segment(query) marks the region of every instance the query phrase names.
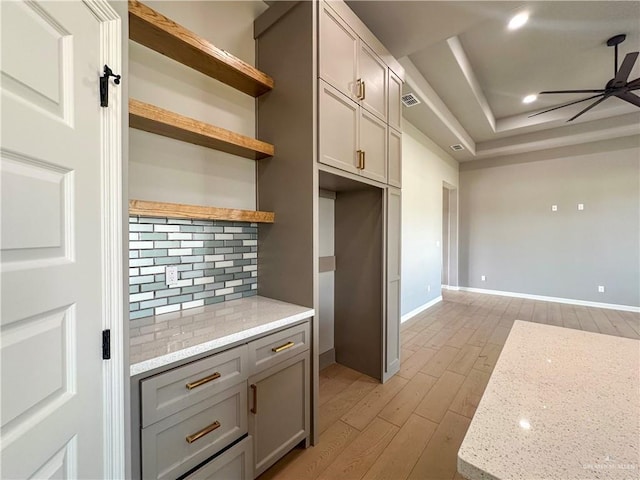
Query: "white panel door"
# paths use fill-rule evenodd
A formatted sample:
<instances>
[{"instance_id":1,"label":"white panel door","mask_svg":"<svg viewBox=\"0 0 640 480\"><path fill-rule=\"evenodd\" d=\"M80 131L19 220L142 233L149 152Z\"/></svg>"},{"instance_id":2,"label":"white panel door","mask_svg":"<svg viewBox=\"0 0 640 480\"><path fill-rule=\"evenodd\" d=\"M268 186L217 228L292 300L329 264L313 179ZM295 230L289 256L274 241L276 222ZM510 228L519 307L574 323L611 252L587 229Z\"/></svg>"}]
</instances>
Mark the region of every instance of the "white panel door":
<instances>
[{"instance_id":1,"label":"white panel door","mask_svg":"<svg viewBox=\"0 0 640 480\"><path fill-rule=\"evenodd\" d=\"M387 66L364 42L360 42L360 50L358 60L358 73L359 77L362 82L360 102L363 107L384 121L387 122Z\"/></svg>"},{"instance_id":2,"label":"white panel door","mask_svg":"<svg viewBox=\"0 0 640 480\"><path fill-rule=\"evenodd\" d=\"M387 164L387 126L383 121L366 110L361 108L360 110L359 133L359 149L364 152L363 164L360 173L363 176L386 184Z\"/></svg>"},{"instance_id":3,"label":"white panel door","mask_svg":"<svg viewBox=\"0 0 640 480\"><path fill-rule=\"evenodd\" d=\"M103 361L101 355L102 301L101 128L98 83L101 33L99 20L83 2L1 2L2 127L1 132L1 247L2 301L0 327L1 354L1 478L103 478Z\"/></svg>"}]
</instances>

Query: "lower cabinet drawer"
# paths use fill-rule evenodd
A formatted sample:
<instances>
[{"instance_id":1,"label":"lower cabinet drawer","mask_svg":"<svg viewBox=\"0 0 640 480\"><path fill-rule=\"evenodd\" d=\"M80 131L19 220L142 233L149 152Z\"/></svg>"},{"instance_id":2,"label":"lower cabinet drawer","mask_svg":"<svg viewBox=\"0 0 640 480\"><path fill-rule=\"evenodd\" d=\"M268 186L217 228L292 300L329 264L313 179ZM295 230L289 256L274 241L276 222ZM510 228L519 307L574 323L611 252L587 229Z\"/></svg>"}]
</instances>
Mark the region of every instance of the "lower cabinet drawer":
<instances>
[{"instance_id":1,"label":"lower cabinet drawer","mask_svg":"<svg viewBox=\"0 0 640 480\"><path fill-rule=\"evenodd\" d=\"M142 478L149 479L172 480L185 473L239 438L247 432L247 386L244 382L177 413L141 430L142 456Z\"/></svg>"},{"instance_id":2,"label":"lower cabinet drawer","mask_svg":"<svg viewBox=\"0 0 640 480\"><path fill-rule=\"evenodd\" d=\"M297 325L264 337L249 343L248 346L248 367L250 375L255 374L303 352L310 348L310 340L311 330L309 321L302 324Z\"/></svg>"},{"instance_id":3,"label":"lower cabinet drawer","mask_svg":"<svg viewBox=\"0 0 640 480\"><path fill-rule=\"evenodd\" d=\"M242 441L191 474L184 478L184 480L253 480L253 437L249 436Z\"/></svg>"}]
</instances>

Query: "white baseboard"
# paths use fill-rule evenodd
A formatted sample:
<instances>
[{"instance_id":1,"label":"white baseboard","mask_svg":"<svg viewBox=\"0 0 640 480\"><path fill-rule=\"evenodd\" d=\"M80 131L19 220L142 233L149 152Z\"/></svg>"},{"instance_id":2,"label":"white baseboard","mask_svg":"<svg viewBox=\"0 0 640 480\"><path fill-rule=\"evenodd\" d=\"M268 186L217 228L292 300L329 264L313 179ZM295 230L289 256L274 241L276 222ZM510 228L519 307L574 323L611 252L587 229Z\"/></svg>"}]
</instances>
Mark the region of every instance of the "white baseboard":
<instances>
[{"instance_id":1,"label":"white baseboard","mask_svg":"<svg viewBox=\"0 0 640 480\"><path fill-rule=\"evenodd\" d=\"M455 286L443 285L441 287L442 290L456 291L460 290L460 288L459 286Z\"/></svg>"},{"instance_id":2,"label":"white baseboard","mask_svg":"<svg viewBox=\"0 0 640 480\"><path fill-rule=\"evenodd\" d=\"M544 296L512 292L500 291L467 287L458 287L459 290L464 291L485 294L520 298L559 303L600 308L634 312L640 313L640 307L616 304L605 303L555 297Z\"/></svg>"},{"instance_id":3,"label":"white baseboard","mask_svg":"<svg viewBox=\"0 0 640 480\"><path fill-rule=\"evenodd\" d=\"M442 301L442 296L439 296L425 304L420 306L404 315L402 315L401 319L401 323L403 323L417 315L425 310L438 303Z\"/></svg>"}]
</instances>

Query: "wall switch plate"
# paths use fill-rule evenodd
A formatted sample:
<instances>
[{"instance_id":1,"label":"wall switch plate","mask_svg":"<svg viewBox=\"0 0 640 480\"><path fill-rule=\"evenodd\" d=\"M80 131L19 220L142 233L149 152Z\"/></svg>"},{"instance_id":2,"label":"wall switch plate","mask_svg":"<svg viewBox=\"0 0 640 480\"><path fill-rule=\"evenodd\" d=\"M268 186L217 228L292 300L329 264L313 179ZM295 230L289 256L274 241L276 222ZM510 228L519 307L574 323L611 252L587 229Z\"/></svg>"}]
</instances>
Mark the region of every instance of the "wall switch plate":
<instances>
[{"instance_id":1,"label":"wall switch plate","mask_svg":"<svg viewBox=\"0 0 640 480\"><path fill-rule=\"evenodd\" d=\"M580 203L578 204L577 205L577 209L580 211L584 210L584 204Z\"/></svg>"},{"instance_id":2,"label":"wall switch plate","mask_svg":"<svg viewBox=\"0 0 640 480\"><path fill-rule=\"evenodd\" d=\"M484 275L481 276L481 281L486 281L486 276Z\"/></svg>"},{"instance_id":3,"label":"wall switch plate","mask_svg":"<svg viewBox=\"0 0 640 480\"><path fill-rule=\"evenodd\" d=\"M558 206L556 205L552 205L551 208L552 211L555 212L558 210Z\"/></svg>"},{"instance_id":4,"label":"wall switch plate","mask_svg":"<svg viewBox=\"0 0 640 480\"><path fill-rule=\"evenodd\" d=\"M177 266L167 266L165 272L166 285L170 286L174 285L178 283L178 271Z\"/></svg>"},{"instance_id":5,"label":"wall switch plate","mask_svg":"<svg viewBox=\"0 0 640 480\"><path fill-rule=\"evenodd\" d=\"M600 293L604 293L605 291L605 287L601 285L599 286L598 287L598 292Z\"/></svg>"}]
</instances>

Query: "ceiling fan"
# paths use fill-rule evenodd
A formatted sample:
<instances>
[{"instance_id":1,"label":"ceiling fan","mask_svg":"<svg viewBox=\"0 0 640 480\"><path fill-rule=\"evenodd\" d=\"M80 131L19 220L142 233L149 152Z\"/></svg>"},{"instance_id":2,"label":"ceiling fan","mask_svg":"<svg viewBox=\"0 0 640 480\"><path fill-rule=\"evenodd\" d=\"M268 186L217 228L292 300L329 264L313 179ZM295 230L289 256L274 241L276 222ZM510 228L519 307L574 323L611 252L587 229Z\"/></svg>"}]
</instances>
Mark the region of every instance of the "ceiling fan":
<instances>
[{"instance_id":1,"label":"ceiling fan","mask_svg":"<svg viewBox=\"0 0 640 480\"><path fill-rule=\"evenodd\" d=\"M540 92L540 94L594 93L595 95L575 101L570 102L533 114L529 116L529 118L552 111L589 100L598 99L568 120L569 123L596 106L608 98L613 96L640 107L640 97L631 92L640 88L640 77L629 82L628 78L639 55L639 52L631 52L626 55L619 69L618 68L618 45L626 39L626 34L620 34L614 36L607 40L607 46L611 46L615 47L614 67L614 78L608 81L604 89L584 90L569 90L547 91Z\"/></svg>"}]
</instances>

